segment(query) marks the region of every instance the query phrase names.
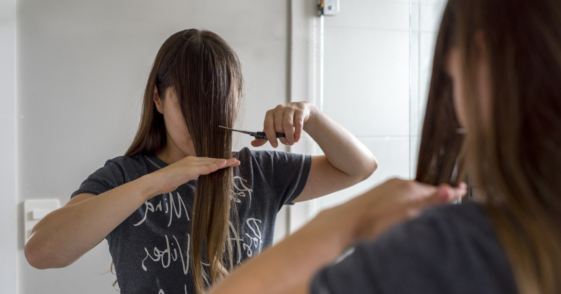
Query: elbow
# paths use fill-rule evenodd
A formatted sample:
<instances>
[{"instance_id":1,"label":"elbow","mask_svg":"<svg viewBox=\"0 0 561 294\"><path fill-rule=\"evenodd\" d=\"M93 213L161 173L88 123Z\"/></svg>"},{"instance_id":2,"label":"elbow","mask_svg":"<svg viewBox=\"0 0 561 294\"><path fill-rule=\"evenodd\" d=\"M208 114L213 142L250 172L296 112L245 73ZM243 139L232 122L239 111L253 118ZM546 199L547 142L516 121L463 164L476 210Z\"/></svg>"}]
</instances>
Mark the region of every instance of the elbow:
<instances>
[{"instance_id":1,"label":"elbow","mask_svg":"<svg viewBox=\"0 0 561 294\"><path fill-rule=\"evenodd\" d=\"M368 177L369 177L377 170L378 166L378 162L374 155L372 155L371 162L371 167Z\"/></svg>"},{"instance_id":2,"label":"elbow","mask_svg":"<svg viewBox=\"0 0 561 294\"><path fill-rule=\"evenodd\" d=\"M30 244L30 240L24 247L24 254L28 263L28 264L37 269L46 269L48 268L41 257L40 254L36 248Z\"/></svg>"},{"instance_id":3,"label":"elbow","mask_svg":"<svg viewBox=\"0 0 561 294\"><path fill-rule=\"evenodd\" d=\"M371 155L371 157L364 161L363 170L359 179L358 178L358 182L361 182L369 178L376 171L378 167L378 163L377 160L374 155Z\"/></svg>"},{"instance_id":4,"label":"elbow","mask_svg":"<svg viewBox=\"0 0 561 294\"><path fill-rule=\"evenodd\" d=\"M37 269L61 268L70 265L57 258L53 251L49 250L50 246L44 243L36 244L41 242L34 242L32 237L27 243L24 248L24 254L28 263L33 267Z\"/></svg>"}]
</instances>

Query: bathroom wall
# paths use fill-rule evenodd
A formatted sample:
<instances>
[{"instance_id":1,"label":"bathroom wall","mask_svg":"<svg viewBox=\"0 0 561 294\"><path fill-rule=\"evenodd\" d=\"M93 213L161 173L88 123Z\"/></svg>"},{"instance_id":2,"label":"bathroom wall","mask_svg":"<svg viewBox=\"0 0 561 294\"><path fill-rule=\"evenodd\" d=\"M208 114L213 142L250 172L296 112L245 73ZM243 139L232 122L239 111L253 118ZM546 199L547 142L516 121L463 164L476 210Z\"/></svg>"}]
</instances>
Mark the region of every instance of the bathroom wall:
<instances>
[{"instance_id":1,"label":"bathroom wall","mask_svg":"<svg viewBox=\"0 0 561 294\"><path fill-rule=\"evenodd\" d=\"M212 29L227 40L240 57L246 82L244 105L238 127L246 129L260 129L265 111L281 103L305 100L312 101L357 136L378 158L379 168L374 175L361 184L313 202L298 204L280 212L277 223L276 241L302 225L319 210L344 202L390 177L410 178L414 171L420 124L424 107L436 28L445 0L341 0L341 12L338 16L324 18L323 36L319 19L315 13L315 0L256 1L182 0L153 1L143 0L101 1L27 0L0 0L0 136L0 184L3 189L0 211L0 281L3 286L0 293L113 293L112 283L116 277L108 272L111 261L105 241L67 268L40 271L28 266L23 253L23 202L32 199L58 199L63 206L80 182L107 160L125 153L136 130L145 83L158 48L169 35L185 28ZM292 148L292 152L321 153L306 137L299 146ZM250 138L237 136L235 149L249 145ZM323 97L320 80L323 59Z\"/></svg>"},{"instance_id":2,"label":"bathroom wall","mask_svg":"<svg viewBox=\"0 0 561 294\"><path fill-rule=\"evenodd\" d=\"M142 97L148 74L158 49L167 37L176 32L188 28L211 29L223 37L237 52L241 60L245 81L244 107L238 126L245 129L261 129L266 110L288 100L287 79L289 48L289 1L246 1L191 0L150 1L146 0L98 1L72 0L17 0L17 105L18 183L17 202L20 209L17 246L19 294L50 293L115 293L111 285L116 277L108 272L111 261L106 240L72 265L64 269L37 270L28 265L23 254L22 202L31 199L58 199L63 206L69 199L70 195L88 175L104 164L106 160L124 154L137 128ZM236 149L249 145L250 137L236 136ZM280 231L276 236L283 237L286 220L283 212L279 216Z\"/></svg>"},{"instance_id":3,"label":"bathroom wall","mask_svg":"<svg viewBox=\"0 0 561 294\"><path fill-rule=\"evenodd\" d=\"M321 209L339 204L367 190L373 186L393 177L414 178L420 130L422 123L431 67L433 47L445 0L347 0L341 2L341 13L332 17L325 17L325 58L324 67L325 79L323 108L325 112L344 126L356 136L369 148L379 161L379 168L369 179L355 186L328 196L321 200Z\"/></svg>"}]
</instances>

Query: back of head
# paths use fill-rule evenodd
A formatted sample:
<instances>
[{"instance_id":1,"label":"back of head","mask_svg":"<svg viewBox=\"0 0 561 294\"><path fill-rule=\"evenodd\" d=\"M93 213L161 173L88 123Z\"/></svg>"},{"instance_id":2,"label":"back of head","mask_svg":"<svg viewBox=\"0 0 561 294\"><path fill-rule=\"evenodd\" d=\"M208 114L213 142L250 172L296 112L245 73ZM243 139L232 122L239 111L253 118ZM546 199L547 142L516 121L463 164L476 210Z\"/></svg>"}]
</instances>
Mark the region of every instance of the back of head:
<instances>
[{"instance_id":1,"label":"back of head","mask_svg":"<svg viewBox=\"0 0 561 294\"><path fill-rule=\"evenodd\" d=\"M458 183L465 170L483 194L487 211L511 263L520 293L557 293L561 291L561 280L557 277L561 269L561 184L558 178L561 173L561 133L558 129L561 124L561 2L554 0L450 0L445 11L437 40L432 77L419 157L417 180L431 184ZM465 81L464 104L467 116L467 135L457 132L459 127L452 100L452 82L445 72L446 53L454 47L459 50ZM476 66L482 59L489 68L490 101L483 100L477 90L481 82Z\"/></svg>"},{"instance_id":2,"label":"back of head","mask_svg":"<svg viewBox=\"0 0 561 294\"><path fill-rule=\"evenodd\" d=\"M232 158L232 133L224 130L218 126L232 127L236 118L238 101L242 93L242 78L241 67L237 56L224 40L213 32L191 29L176 33L167 39L159 50L148 80L145 92L140 125L137 134L126 155L131 156L139 154L155 154L166 146L167 138L163 115L158 112L154 104L153 97L155 89L162 98L168 90L175 92L198 157ZM192 214L191 247L192 251L191 262L193 279L198 293L204 292L205 285L224 276L232 265L231 249L228 242L229 223L231 207L230 198L231 184L233 179L232 168L227 168L198 178ZM202 265L203 261L210 265L207 273Z\"/></svg>"}]
</instances>

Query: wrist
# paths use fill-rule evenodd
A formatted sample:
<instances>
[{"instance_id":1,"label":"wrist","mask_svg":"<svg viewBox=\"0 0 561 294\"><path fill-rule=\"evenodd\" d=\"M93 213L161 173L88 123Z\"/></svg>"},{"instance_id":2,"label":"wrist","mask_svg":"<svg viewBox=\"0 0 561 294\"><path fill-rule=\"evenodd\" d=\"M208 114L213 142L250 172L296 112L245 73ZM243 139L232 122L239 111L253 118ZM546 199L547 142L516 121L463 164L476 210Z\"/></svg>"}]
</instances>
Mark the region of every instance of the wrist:
<instances>
[{"instance_id":1,"label":"wrist","mask_svg":"<svg viewBox=\"0 0 561 294\"><path fill-rule=\"evenodd\" d=\"M305 122L303 127L304 131L308 132L309 134L310 130L312 133L313 131L316 127L316 126L321 119L322 112L312 103L310 102L305 102L308 108L309 114L307 121Z\"/></svg>"},{"instance_id":2,"label":"wrist","mask_svg":"<svg viewBox=\"0 0 561 294\"><path fill-rule=\"evenodd\" d=\"M146 201L158 195L162 194L156 183L157 183L157 181L154 174L148 174L141 177L137 180L138 182L138 187L139 191L142 196L143 200Z\"/></svg>"},{"instance_id":3,"label":"wrist","mask_svg":"<svg viewBox=\"0 0 561 294\"><path fill-rule=\"evenodd\" d=\"M319 224L310 230L318 230L315 232L321 234L324 240L328 240L338 247L342 252L346 250L356 242L358 238L357 230L358 231L359 218L353 213L349 213L347 205L343 205L325 210L319 213L316 219L316 224Z\"/></svg>"}]
</instances>

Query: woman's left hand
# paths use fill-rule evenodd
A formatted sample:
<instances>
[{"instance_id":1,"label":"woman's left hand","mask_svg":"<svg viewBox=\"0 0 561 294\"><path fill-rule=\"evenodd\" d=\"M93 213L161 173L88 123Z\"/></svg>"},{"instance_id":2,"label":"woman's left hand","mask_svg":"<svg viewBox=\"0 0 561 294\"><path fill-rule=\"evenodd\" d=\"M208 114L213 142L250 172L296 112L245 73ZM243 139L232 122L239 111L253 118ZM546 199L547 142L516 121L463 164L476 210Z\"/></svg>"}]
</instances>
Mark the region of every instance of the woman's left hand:
<instances>
[{"instance_id":1,"label":"woman's left hand","mask_svg":"<svg viewBox=\"0 0 561 294\"><path fill-rule=\"evenodd\" d=\"M274 148L278 148L278 143L276 133L284 133L286 137L284 138L279 138L282 144L288 145L292 145L300 140L301 138L304 125L313 115L316 108L311 102L293 102L291 103L279 105L275 108L267 111L264 122L264 128L263 130L266 134L268 140L262 139L257 139L252 141L252 146L257 147L262 146L268 141Z\"/></svg>"}]
</instances>

